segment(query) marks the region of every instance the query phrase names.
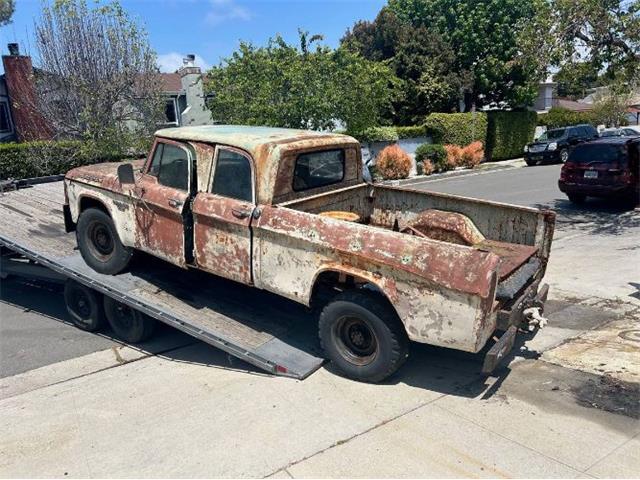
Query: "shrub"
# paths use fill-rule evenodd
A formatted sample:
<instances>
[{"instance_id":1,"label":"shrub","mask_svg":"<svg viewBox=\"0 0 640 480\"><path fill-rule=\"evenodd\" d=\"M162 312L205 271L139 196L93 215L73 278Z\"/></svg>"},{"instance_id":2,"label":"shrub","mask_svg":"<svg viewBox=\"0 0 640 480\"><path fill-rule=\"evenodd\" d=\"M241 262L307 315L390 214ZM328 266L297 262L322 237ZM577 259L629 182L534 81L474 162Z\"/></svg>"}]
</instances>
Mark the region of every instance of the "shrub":
<instances>
[{"instance_id":1,"label":"shrub","mask_svg":"<svg viewBox=\"0 0 640 480\"><path fill-rule=\"evenodd\" d=\"M361 142L396 142L399 138L395 128L393 127L373 127L363 130L363 131L347 132L347 134L355 138Z\"/></svg>"},{"instance_id":2,"label":"shrub","mask_svg":"<svg viewBox=\"0 0 640 480\"><path fill-rule=\"evenodd\" d=\"M36 141L32 142L0 144L0 179L18 179L51 175L64 174L69 170L78 166L108 161L121 160L121 156L100 152L85 143L78 141Z\"/></svg>"},{"instance_id":3,"label":"shrub","mask_svg":"<svg viewBox=\"0 0 640 480\"><path fill-rule=\"evenodd\" d=\"M489 160L502 160L521 157L525 145L533 140L538 116L535 112L527 111L515 112L517 111L492 111L488 113L488 122L486 144L486 158Z\"/></svg>"},{"instance_id":4,"label":"shrub","mask_svg":"<svg viewBox=\"0 0 640 480\"><path fill-rule=\"evenodd\" d=\"M579 112L557 107L553 107L546 113L537 115L537 124L541 126L546 126L548 129L574 125L583 124L591 124L595 126L599 123L592 112Z\"/></svg>"},{"instance_id":5,"label":"shrub","mask_svg":"<svg viewBox=\"0 0 640 480\"><path fill-rule=\"evenodd\" d=\"M423 125L417 126L398 126L394 127L397 134L400 139L422 137L426 136L426 131Z\"/></svg>"},{"instance_id":6,"label":"shrub","mask_svg":"<svg viewBox=\"0 0 640 480\"><path fill-rule=\"evenodd\" d=\"M376 163L377 171L385 180L392 179L400 179L408 177L411 169L411 159L405 151L396 144L385 147L378 156Z\"/></svg>"},{"instance_id":7,"label":"shrub","mask_svg":"<svg viewBox=\"0 0 640 480\"><path fill-rule=\"evenodd\" d=\"M449 170L449 166L447 162L447 154L443 146L439 144L422 144L416 149L415 156L417 164L426 160L430 161L434 170L438 172Z\"/></svg>"},{"instance_id":8,"label":"shrub","mask_svg":"<svg viewBox=\"0 0 640 480\"><path fill-rule=\"evenodd\" d=\"M431 161L427 158L426 158L421 161L416 163L417 171L418 175L428 175L432 174L435 170L434 166Z\"/></svg>"},{"instance_id":9,"label":"shrub","mask_svg":"<svg viewBox=\"0 0 640 480\"><path fill-rule=\"evenodd\" d=\"M457 167L462 165L462 156L463 150L461 146L451 144L449 145L443 145L446 152L446 159L447 169L453 169Z\"/></svg>"},{"instance_id":10,"label":"shrub","mask_svg":"<svg viewBox=\"0 0 640 480\"><path fill-rule=\"evenodd\" d=\"M487 130L487 117L485 113L481 112L473 113L433 113L428 116L425 121L425 130L427 134L431 136L434 143L461 145L467 145L475 141L485 141Z\"/></svg>"},{"instance_id":11,"label":"shrub","mask_svg":"<svg viewBox=\"0 0 640 480\"><path fill-rule=\"evenodd\" d=\"M480 164L484 157L484 151L482 142L476 141L462 148L461 157L460 161L461 165L466 167L473 168Z\"/></svg>"}]
</instances>

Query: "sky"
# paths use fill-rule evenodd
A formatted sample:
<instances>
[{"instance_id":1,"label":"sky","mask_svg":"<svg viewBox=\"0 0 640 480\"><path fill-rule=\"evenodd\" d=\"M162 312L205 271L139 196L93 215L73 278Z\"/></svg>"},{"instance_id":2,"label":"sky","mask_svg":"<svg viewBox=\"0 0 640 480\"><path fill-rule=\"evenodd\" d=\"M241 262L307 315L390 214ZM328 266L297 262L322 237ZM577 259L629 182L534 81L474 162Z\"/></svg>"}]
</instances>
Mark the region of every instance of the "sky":
<instances>
[{"instance_id":1,"label":"sky","mask_svg":"<svg viewBox=\"0 0 640 480\"><path fill-rule=\"evenodd\" d=\"M296 42L298 37L297 30L301 28L313 34L323 34L327 45L335 47L347 29L360 19L372 20L386 2L382 0L121 0L121 4L138 22L147 28L152 48L157 52L159 65L162 71L175 71L182 63L183 56L191 53L196 55L196 63L205 68L219 64L222 58L228 57L237 47L240 40L249 41L256 45L263 45L279 32L287 42ZM7 43L19 42L21 54L37 55L34 39L34 20L40 16L42 0L17 0L12 24L0 28L0 51L7 55Z\"/></svg>"}]
</instances>

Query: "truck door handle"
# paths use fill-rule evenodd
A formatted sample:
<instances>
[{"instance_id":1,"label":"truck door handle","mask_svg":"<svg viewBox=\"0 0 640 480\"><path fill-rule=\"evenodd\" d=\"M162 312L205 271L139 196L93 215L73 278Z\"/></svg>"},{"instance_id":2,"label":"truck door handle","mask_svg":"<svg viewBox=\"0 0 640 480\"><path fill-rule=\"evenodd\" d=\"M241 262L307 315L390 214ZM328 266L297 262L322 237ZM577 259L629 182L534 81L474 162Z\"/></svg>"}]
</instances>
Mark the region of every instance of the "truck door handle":
<instances>
[{"instance_id":1,"label":"truck door handle","mask_svg":"<svg viewBox=\"0 0 640 480\"><path fill-rule=\"evenodd\" d=\"M232 209L232 215L237 218L239 219L243 219L247 218L252 215L250 210L242 209Z\"/></svg>"},{"instance_id":2,"label":"truck door handle","mask_svg":"<svg viewBox=\"0 0 640 480\"><path fill-rule=\"evenodd\" d=\"M177 208L181 207L184 203L185 202L175 199L171 198L167 200L170 207Z\"/></svg>"}]
</instances>

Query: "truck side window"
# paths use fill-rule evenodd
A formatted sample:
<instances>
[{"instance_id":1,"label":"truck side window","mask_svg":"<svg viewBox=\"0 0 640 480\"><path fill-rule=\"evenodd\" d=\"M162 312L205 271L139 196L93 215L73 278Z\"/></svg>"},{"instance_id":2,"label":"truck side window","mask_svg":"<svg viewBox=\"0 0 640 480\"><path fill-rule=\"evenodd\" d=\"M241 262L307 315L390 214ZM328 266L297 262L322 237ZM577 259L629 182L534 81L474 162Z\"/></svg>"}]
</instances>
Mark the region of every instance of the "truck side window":
<instances>
[{"instance_id":1,"label":"truck side window","mask_svg":"<svg viewBox=\"0 0 640 480\"><path fill-rule=\"evenodd\" d=\"M189 186L189 157L187 151L174 145L165 143L158 143L152 161L149 171L149 174L157 177L159 184L169 187L187 191Z\"/></svg>"},{"instance_id":2,"label":"truck side window","mask_svg":"<svg viewBox=\"0 0 640 480\"><path fill-rule=\"evenodd\" d=\"M219 195L249 202L253 202L252 175L251 167L249 159L242 154L229 150L220 148L218 151L212 188L211 192Z\"/></svg>"},{"instance_id":3,"label":"truck side window","mask_svg":"<svg viewBox=\"0 0 640 480\"><path fill-rule=\"evenodd\" d=\"M328 185L342 181L344 177L345 161L345 153L343 149L339 149L306 153L299 155L296 160L294 172L293 185L293 190L298 191L315 188Z\"/></svg>"}]
</instances>

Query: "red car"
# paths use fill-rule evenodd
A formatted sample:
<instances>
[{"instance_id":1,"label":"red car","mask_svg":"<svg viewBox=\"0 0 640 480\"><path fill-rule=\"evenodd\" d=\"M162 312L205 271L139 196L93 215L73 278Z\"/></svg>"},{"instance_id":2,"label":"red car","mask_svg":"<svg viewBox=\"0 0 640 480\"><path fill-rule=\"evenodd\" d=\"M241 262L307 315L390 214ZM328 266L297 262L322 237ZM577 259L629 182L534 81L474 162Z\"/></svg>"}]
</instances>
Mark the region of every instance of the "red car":
<instances>
[{"instance_id":1,"label":"red car","mask_svg":"<svg viewBox=\"0 0 640 480\"><path fill-rule=\"evenodd\" d=\"M562 166L560 178L558 183L561 191L568 195L569 200L575 203L582 203L587 196L600 197L614 197L638 204L640 199L640 179L639 168L640 138L618 137L607 137L577 146L571 153L566 163Z\"/></svg>"}]
</instances>

